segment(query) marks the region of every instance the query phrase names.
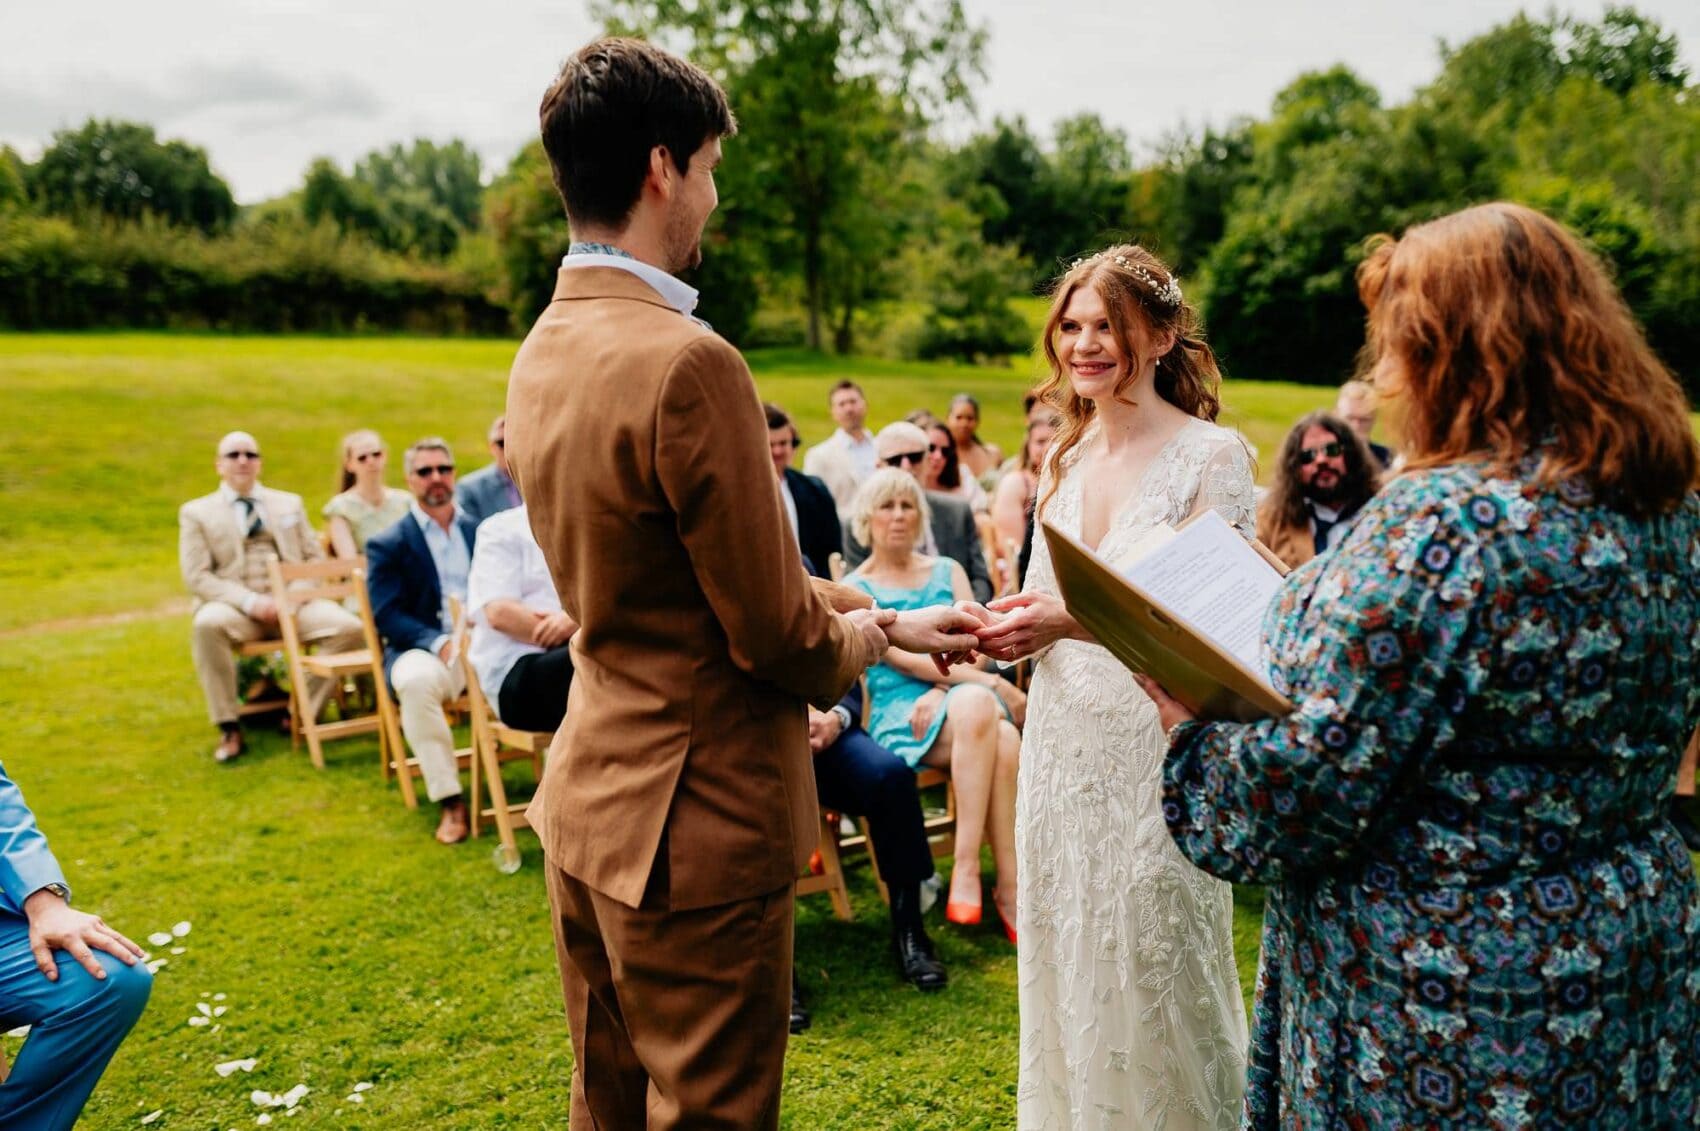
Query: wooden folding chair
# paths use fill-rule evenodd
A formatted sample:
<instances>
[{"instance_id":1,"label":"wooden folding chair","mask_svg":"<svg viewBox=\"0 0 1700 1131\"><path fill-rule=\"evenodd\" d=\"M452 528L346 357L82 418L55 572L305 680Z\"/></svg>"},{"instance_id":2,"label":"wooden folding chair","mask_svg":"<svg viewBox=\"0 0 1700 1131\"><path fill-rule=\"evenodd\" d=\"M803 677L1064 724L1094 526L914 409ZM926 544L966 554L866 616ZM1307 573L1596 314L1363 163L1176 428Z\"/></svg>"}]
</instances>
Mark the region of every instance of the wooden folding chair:
<instances>
[{"instance_id":1,"label":"wooden folding chair","mask_svg":"<svg viewBox=\"0 0 1700 1131\"><path fill-rule=\"evenodd\" d=\"M819 820L820 835L813 863L818 860L819 871L810 870L796 880L795 893L797 897L826 892L830 896L835 915L840 920L848 921L854 918L839 849L840 839L837 814L822 809Z\"/></svg>"},{"instance_id":2,"label":"wooden folding chair","mask_svg":"<svg viewBox=\"0 0 1700 1131\"><path fill-rule=\"evenodd\" d=\"M543 759L554 737L553 732L522 731L502 723L485 695L468 654L469 625L459 602L451 597L451 608L457 627L456 646L465 679L472 732L473 751L469 805L471 836L479 836L481 819L490 818L496 826L499 843L493 855L497 869L507 875L518 871L522 863L514 830L531 827L525 815L525 803L509 803L500 769L505 762L529 760L539 783L543 772ZM483 799L486 790L491 800L487 807Z\"/></svg>"},{"instance_id":3,"label":"wooden folding chair","mask_svg":"<svg viewBox=\"0 0 1700 1131\"><path fill-rule=\"evenodd\" d=\"M267 681L262 679L243 690L238 710L239 718L282 711L287 716L293 738L297 732L298 721L291 696L278 689L277 693L263 698L256 698L257 693L265 688ZM285 653L286 646L281 636L245 642L237 646L236 653L239 658L245 658Z\"/></svg>"},{"instance_id":4,"label":"wooden folding chair","mask_svg":"<svg viewBox=\"0 0 1700 1131\"><path fill-rule=\"evenodd\" d=\"M324 740L378 732L381 747L384 741L383 719L376 709L371 713L322 724L309 706L307 688L309 679L319 678L335 687L356 676L370 676L375 680L374 703L383 696L381 652L375 659L369 648L343 652L308 651L308 644L301 639L297 617L300 608L312 600L323 599L339 603L364 586L354 575L364 566L364 559L287 563L275 560L268 567L290 675L295 738L291 746L298 746L300 737L305 736L314 767L325 769L322 746Z\"/></svg>"}]
</instances>

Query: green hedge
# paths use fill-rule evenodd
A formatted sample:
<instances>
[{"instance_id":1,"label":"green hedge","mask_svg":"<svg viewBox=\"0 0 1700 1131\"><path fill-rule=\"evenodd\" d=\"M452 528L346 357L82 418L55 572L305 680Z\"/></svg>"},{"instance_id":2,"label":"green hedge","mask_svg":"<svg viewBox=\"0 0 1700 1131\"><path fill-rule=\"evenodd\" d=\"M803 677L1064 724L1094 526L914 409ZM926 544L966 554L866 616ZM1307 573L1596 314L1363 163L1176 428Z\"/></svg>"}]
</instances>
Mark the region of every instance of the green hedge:
<instances>
[{"instance_id":1,"label":"green hedge","mask_svg":"<svg viewBox=\"0 0 1700 1131\"><path fill-rule=\"evenodd\" d=\"M508 311L488 299L483 283L449 267L414 262L345 237L328 225L311 227L289 222L258 223L216 238L159 223L84 223L14 211L0 214L0 327L18 329L152 328L266 332L306 331L324 333L383 331L435 334L503 334L511 329Z\"/></svg>"}]
</instances>

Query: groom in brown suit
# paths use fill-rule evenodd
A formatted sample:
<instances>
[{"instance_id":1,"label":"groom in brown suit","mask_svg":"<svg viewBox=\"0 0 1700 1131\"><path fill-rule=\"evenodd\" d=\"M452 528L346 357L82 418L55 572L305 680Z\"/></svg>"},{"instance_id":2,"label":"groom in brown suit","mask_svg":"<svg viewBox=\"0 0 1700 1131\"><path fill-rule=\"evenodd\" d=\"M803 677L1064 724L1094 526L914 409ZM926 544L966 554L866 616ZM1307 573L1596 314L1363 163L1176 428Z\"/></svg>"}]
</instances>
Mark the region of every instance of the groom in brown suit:
<instances>
[{"instance_id":1,"label":"groom in brown suit","mask_svg":"<svg viewBox=\"0 0 1700 1131\"><path fill-rule=\"evenodd\" d=\"M778 495L756 389L739 352L692 316L698 294L674 275L699 263L701 229L717 203L713 171L735 124L722 90L698 68L638 40L603 39L570 58L542 101L541 136L576 239L560 269L554 296L520 350L512 371L506 419L509 461L566 612L581 626L572 643L575 677L542 787L528 812L548 855L548 883L574 1055L571 1119L574 1128L776 1128L789 1007L793 884L818 834L805 702L828 709L889 643L918 652L972 649L974 619L947 607L896 619L850 589L810 585Z\"/></svg>"}]
</instances>

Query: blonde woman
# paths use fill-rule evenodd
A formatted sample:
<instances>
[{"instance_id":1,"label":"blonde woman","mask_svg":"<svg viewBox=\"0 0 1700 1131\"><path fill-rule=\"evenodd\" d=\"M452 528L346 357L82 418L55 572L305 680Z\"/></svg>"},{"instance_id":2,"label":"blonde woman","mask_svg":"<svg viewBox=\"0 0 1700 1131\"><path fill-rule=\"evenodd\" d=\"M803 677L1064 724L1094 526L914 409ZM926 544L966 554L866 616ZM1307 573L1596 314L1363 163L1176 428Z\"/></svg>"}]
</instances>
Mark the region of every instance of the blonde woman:
<instances>
[{"instance_id":1,"label":"blonde woman","mask_svg":"<svg viewBox=\"0 0 1700 1131\"><path fill-rule=\"evenodd\" d=\"M930 658L892 650L867 673L872 715L867 729L873 740L914 767L923 764L950 772L957 803L955 852L946 915L951 922L968 925L981 921L980 848L989 840L997 872L994 896L998 912L1012 937L1016 894L1016 864L1014 848L1015 793L1020 737L1013 721L1025 711L1025 694L990 671L959 665L942 676ZM874 597L884 607L906 611L973 600L965 570L950 558L923 555L916 549L931 519L925 494L914 477L901 469L882 469L861 486L854 501L852 533L871 553L845 581Z\"/></svg>"},{"instance_id":2,"label":"blonde woman","mask_svg":"<svg viewBox=\"0 0 1700 1131\"><path fill-rule=\"evenodd\" d=\"M342 441L339 492L324 505L322 513L326 520L332 556L351 559L363 554L366 542L372 536L398 521L407 514L411 503L411 495L406 491L386 486L384 480L387 461L387 450L380 436L372 430L359 430L346 435Z\"/></svg>"}]
</instances>

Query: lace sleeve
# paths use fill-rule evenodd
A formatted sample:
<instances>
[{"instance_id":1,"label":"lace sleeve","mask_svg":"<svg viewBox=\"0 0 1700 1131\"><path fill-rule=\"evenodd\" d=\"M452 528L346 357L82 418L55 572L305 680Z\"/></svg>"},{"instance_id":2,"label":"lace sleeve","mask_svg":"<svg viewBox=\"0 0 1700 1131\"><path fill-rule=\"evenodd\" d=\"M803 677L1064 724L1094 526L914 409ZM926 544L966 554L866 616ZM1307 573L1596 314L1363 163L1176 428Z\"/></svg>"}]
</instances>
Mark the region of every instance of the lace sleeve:
<instances>
[{"instance_id":1,"label":"lace sleeve","mask_svg":"<svg viewBox=\"0 0 1700 1131\"><path fill-rule=\"evenodd\" d=\"M1201 469L1191 514L1199 514L1214 509L1248 541L1255 540L1255 500L1250 458L1245 442L1237 431L1227 431L1222 441L1206 459Z\"/></svg>"}]
</instances>

